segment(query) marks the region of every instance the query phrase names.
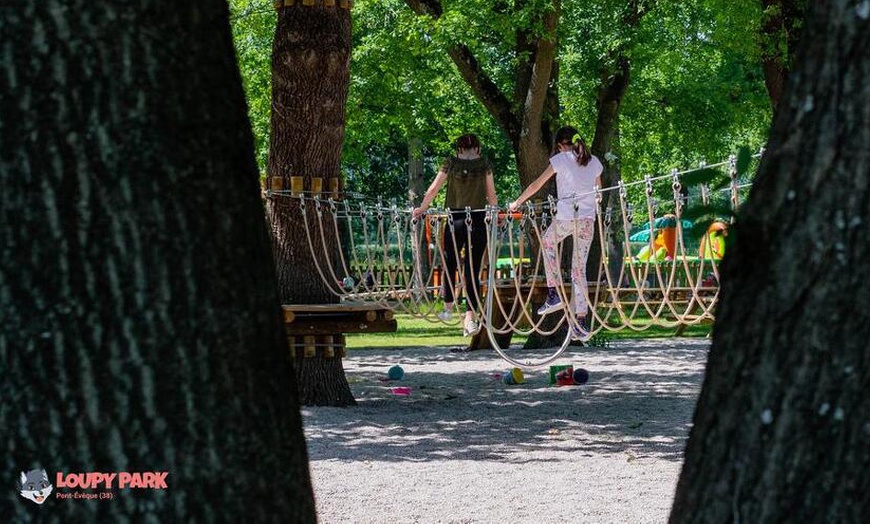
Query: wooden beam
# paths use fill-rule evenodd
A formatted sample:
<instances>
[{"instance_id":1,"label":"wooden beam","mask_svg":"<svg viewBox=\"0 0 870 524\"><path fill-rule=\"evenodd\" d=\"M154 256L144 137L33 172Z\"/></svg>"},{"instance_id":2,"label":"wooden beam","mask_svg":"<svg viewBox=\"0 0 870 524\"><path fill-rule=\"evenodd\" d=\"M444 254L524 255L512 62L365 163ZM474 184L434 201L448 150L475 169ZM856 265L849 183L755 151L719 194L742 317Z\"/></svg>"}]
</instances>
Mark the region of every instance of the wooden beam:
<instances>
[{"instance_id":1,"label":"wooden beam","mask_svg":"<svg viewBox=\"0 0 870 524\"><path fill-rule=\"evenodd\" d=\"M387 320L379 319L373 322L347 320L319 317L297 317L293 323L285 324L285 329L288 335L320 335L345 333L397 332L397 322L393 320Z\"/></svg>"}]
</instances>

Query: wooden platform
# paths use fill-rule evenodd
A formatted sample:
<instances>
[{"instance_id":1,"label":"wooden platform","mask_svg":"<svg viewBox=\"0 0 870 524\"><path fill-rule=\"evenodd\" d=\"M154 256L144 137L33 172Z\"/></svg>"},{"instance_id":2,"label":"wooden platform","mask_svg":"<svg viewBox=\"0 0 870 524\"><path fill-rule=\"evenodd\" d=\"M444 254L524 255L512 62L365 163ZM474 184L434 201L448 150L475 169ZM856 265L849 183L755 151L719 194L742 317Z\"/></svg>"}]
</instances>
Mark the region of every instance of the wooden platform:
<instances>
[{"instance_id":1,"label":"wooden platform","mask_svg":"<svg viewBox=\"0 0 870 524\"><path fill-rule=\"evenodd\" d=\"M543 304L547 291L546 282L542 279L533 279L517 286L512 280L496 282L496 291L504 309L509 311L517 299L518 292L530 303L533 311ZM605 283L587 282L590 297L598 307L616 307L611 293ZM693 291L691 287L674 287L668 289L668 303L683 306L688 305ZM638 290L634 287L615 288L616 299L625 307L640 303L640 299L637 296ZM482 331L470 339L467 349L491 349L492 346L486 333ZM657 306L663 302L662 289L651 288L642 290L645 296L643 302L650 306ZM508 324L500 309L494 305L492 322L499 330ZM512 332L496 335L496 341L502 347L509 346L512 336ZM703 296L710 297L719 290L715 287L701 287L696 290ZM566 282L563 286L563 292L569 297L572 292L571 284ZM688 327L684 325L678 328L676 335L679 335ZM514 321L519 320L521 313L516 311ZM540 317L533 312L531 317L536 319Z\"/></svg>"},{"instance_id":2,"label":"wooden platform","mask_svg":"<svg viewBox=\"0 0 870 524\"><path fill-rule=\"evenodd\" d=\"M295 304L282 306L285 326L288 335L330 335L342 333L397 332L397 324L391 309L377 304L361 302L347 302L335 304Z\"/></svg>"}]
</instances>

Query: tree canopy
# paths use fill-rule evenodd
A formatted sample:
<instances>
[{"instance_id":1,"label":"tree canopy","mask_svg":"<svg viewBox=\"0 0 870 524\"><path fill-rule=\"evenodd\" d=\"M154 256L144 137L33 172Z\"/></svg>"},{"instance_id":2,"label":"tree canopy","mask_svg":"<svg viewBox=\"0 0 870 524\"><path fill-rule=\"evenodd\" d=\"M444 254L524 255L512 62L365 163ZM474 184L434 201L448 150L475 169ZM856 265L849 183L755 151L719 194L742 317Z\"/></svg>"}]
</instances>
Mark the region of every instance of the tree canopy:
<instances>
[{"instance_id":1,"label":"tree canopy","mask_svg":"<svg viewBox=\"0 0 870 524\"><path fill-rule=\"evenodd\" d=\"M557 39L558 78L552 83L559 96L559 123L574 124L591 142L596 120L596 91L612 67L617 51L632 61L632 79L621 108L620 130L622 177L629 180L651 173L727 157L743 144L757 149L764 143L770 120L770 103L765 90L761 59L762 4L749 0L730 2L712 0L633 2L582 0L561 5ZM406 200L408 142L421 139L426 171L432 175L442 156L450 154L452 139L465 132L477 132L495 165L499 195L511 194L519 189L517 169L509 140L466 83L446 52L450 46L462 41L491 81L504 93L511 93L515 86L514 69L519 58L512 43L518 30L537 36L543 31L541 16L554 8L552 1L501 2L462 0L436 2L442 10L438 18L419 16L403 0L358 0L353 7L353 49L345 142L342 167L348 190ZM269 129L269 53L276 15L269 5L231 0L233 30L257 145L257 158L264 172ZM623 21L629 5L643 13L636 27L627 27Z\"/></svg>"}]
</instances>

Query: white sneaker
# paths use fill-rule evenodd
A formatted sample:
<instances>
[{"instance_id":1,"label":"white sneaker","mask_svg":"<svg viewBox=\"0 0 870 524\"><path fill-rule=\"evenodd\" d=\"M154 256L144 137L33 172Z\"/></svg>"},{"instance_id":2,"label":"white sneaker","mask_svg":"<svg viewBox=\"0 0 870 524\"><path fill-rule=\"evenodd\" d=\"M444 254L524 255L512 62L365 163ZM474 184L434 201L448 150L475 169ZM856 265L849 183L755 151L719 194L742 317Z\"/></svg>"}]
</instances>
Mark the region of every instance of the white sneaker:
<instances>
[{"instance_id":1,"label":"white sneaker","mask_svg":"<svg viewBox=\"0 0 870 524\"><path fill-rule=\"evenodd\" d=\"M480 323L473 319L470 319L465 322L463 333L464 336L473 336L480 332L481 328Z\"/></svg>"},{"instance_id":2,"label":"white sneaker","mask_svg":"<svg viewBox=\"0 0 870 524\"><path fill-rule=\"evenodd\" d=\"M440 320L444 322L448 322L452 320L452 318L453 314L451 310L445 309L443 310L437 314L437 316Z\"/></svg>"}]
</instances>

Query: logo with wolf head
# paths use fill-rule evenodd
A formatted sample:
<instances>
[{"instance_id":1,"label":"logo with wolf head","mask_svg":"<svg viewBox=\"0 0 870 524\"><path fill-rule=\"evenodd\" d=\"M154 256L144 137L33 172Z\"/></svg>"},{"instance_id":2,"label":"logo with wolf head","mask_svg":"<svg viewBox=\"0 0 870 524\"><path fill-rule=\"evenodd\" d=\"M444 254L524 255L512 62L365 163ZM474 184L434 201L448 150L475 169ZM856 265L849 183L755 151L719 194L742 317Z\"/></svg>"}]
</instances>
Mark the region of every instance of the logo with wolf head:
<instances>
[{"instance_id":1,"label":"logo with wolf head","mask_svg":"<svg viewBox=\"0 0 870 524\"><path fill-rule=\"evenodd\" d=\"M38 504L43 504L52 491L53 487L49 480L47 473L44 468L40 470L34 469L26 473L21 471L20 482L20 492L21 496Z\"/></svg>"}]
</instances>

